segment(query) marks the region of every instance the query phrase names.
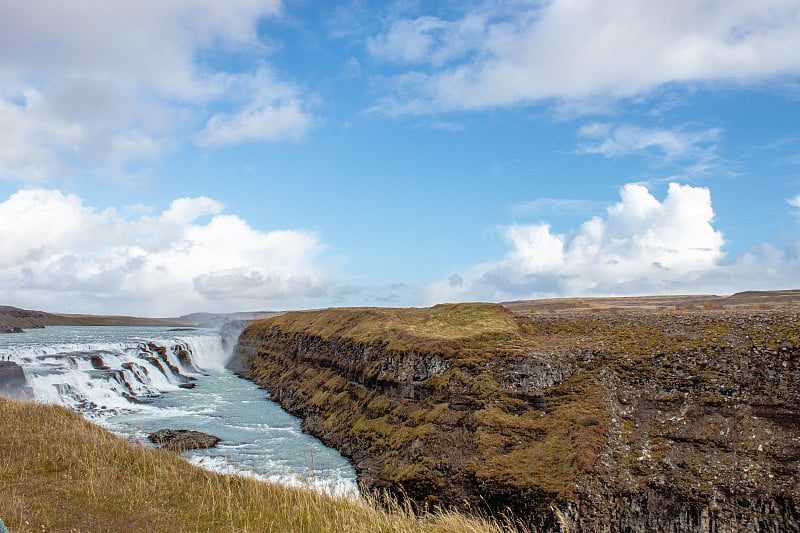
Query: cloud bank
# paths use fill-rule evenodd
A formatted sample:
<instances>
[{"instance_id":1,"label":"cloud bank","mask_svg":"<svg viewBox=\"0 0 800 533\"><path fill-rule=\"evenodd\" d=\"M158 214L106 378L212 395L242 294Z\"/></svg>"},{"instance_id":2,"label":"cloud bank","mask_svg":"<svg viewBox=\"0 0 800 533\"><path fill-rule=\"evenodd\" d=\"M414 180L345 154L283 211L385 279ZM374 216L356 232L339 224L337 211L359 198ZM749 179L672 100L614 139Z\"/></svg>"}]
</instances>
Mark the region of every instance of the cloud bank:
<instances>
[{"instance_id":1,"label":"cloud bank","mask_svg":"<svg viewBox=\"0 0 800 533\"><path fill-rule=\"evenodd\" d=\"M390 114L489 108L548 100L585 101L595 99L620 99L645 94L671 83L731 82L745 84L795 75L800 72L800 56L794 52L800 48L800 5L794 0L734 0L723 2L680 0L669 2L588 0L513 1L505 2L485 2L462 17L449 20L430 16L415 17L401 16L389 20L387 29L367 41L367 50L376 59L408 70L391 78L395 93L382 101L379 107Z\"/></svg>"},{"instance_id":2,"label":"cloud bank","mask_svg":"<svg viewBox=\"0 0 800 533\"><path fill-rule=\"evenodd\" d=\"M56 190L28 189L19 191L0 204L0 248L4 251L0 259L0 302L32 308L63 311L172 316L200 310L225 311L256 309L281 309L294 306L310 305L327 292L326 274L319 261L323 246L317 234L295 230L263 232L251 227L238 216L222 214L223 205L207 197L175 199L162 213L126 218L113 209L100 210L85 205L79 197Z\"/></svg>"},{"instance_id":3,"label":"cloud bank","mask_svg":"<svg viewBox=\"0 0 800 533\"><path fill-rule=\"evenodd\" d=\"M0 250L0 302L51 311L173 316L198 311L276 310L344 305L428 305L450 301L500 301L547 297L701 293L727 294L746 289L796 288L800 269L800 238L781 247L763 243L732 260L726 257L724 236L716 227L709 189L671 183L662 201L640 184L628 184L620 190L620 200L606 209L605 215L591 217L570 234L555 233L547 223L516 224L501 228L508 250L501 258L482 263L442 280L416 287L401 283L384 286L342 284L342 278L326 268L322 257L325 247L317 234L300 230L259 231L236 215L225 214L222 203L206 197L176 199L160 213L136 205L120 210L89 207L78 196L44 188L19 190L0 205ZM800 195L786 200L800 221Z\"/></svg>"},{"instance_id":4,"label":"cloud bank","mask_svg":"<svg viewBox=\"0 0 800 533\"><path fill-rule=\"evenodd\" d=\"M722 294L748 289L771 289L797 286L800 269L800 247L797 242L780 249L768 244L757 246L730 263L726 260L724 235L713 227L714 218L710 190L703 188L671 183L663 201L659 201L643 185L629 184L621 189L619 202L608 208L605 217L596 216L583 223L578 230L568 235L553 233L547 223L507 226L502 234L510 250L501 259L477 265L464 274L453 274L446 280L429 284L424 290L426 302L481 300L497 301L560 296L590 296L712 292ZM800 201L796 197L789 202L799 208Z\"/></svg>"}]
</instances>

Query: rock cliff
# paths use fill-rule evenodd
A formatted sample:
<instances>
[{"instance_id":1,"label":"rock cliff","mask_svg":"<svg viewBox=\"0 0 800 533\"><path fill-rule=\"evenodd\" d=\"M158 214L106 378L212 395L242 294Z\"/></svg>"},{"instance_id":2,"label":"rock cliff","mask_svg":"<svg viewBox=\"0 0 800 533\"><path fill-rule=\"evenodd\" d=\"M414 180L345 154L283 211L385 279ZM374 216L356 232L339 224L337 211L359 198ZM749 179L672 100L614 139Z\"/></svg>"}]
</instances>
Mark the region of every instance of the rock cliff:
<instances>
[{"instance_id":1,"label":"rock cliff","mask_svg":"<svg viewBox=\"0 0 800 533\"><path fill-rule=\"evenodd\" d=\"M352 458L363 487L403 493L419 504L479 509L499 515L509 513L539 531L800 531L800 343L800 312L796 306L773 309L716 306L613 311L579 310L515 314L495 304L461 304L422 309L346 309L293 313L251 324L242 333L232 361L245 376L265 386L276 401L304 419L304 428Z\"/></svg>"},{"instance_id":2,"label":"rock cliff","mask_svg":"<svg viewBox=\"0 0 800 533\"><path fill-rule=\"evenodd\" d=\"M27 384L23 369L17 363L10 361L0 361L0 396L9 399L33 399L33 391Z\"/></svg>"}]
</instances>

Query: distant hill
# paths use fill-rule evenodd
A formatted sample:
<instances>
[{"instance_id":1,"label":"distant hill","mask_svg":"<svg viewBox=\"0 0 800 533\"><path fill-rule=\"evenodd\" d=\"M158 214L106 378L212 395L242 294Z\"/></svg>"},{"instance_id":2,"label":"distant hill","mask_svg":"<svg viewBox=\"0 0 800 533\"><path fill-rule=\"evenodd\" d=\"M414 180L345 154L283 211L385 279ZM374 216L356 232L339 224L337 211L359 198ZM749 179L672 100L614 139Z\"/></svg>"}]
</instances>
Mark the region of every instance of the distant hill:
<instances>
[{"instance_id":1,"label":"distant hill","mask_svg":"<svg viewBox=\"0 0 800 533\"><path fill-rule=\"evenodd\" d=\"M261 319L268 318L282 314L282 312L260 311L252 312L218 313L193 313L179 317L179 319L203 327L219 327L227 322L248 322Z\"/></svg>"},{"instance_id":2,"label":"distant hill","mask_svg":"<svg viewBox=\"0 0 800 533\"><path fill-rule=\"evenodd\" d=\"M659 310L696 308L730 308L744 306L759 306L766 308L789 305L800 306L800 290L778 290L774 291L746 291L727 296L707 295L674 295L618 297L584 297L510 301L501 304L508 309L518 313L552 312L582 310L614 311L633 310Z\"/></svg>"},{"instance_id":3,"label":"distant hill","mask_svg":"<svg viewBox=\"0 0 800 533\"><path fill-rule=\"evenodd\" d=\"M583 310L623 311L628 310L661 310L693 308L729 308L745 306L757 306L763 308L790 306L800 306L800 290L779 290L775 291L745 291L728 296L706 295L676 295L654 296L573 298L559 298L502 302L504 307L516 313L527 314L541 312L565 312ZM200 312L169 318L136 317L130 316L51 313L8 306L0 306L0 333L59 325L106 326L173 326L220 327L227 322L249 322L283 314L283 312L261 311L226 313L210 313Z\"/></svg>"},{"instance_id":4,"label":"distant hill","mask_svg":"<svg viewBox=\"0 0 800 533\"><path fill-rule=\"evenodd\" d=\"M6 306L0 306L0 332L10 332L47 326L66 325L95 326L192 326L197 324L181 318L157 318L122 316L106 316L94 315L49 313L41 311L21 309L16 307Z\"/></svg>"},{"instance_id":5,"label":"distant hill","mask_svg":"<svg viewBox=\"0 0 800 533\"><path fill-rule=\"evenodd\" d=\"M133 326L220 327L227 322L248 322L281 314L277 312L258 311L254 312L220 313L193 313L179 317L163 318L105 315L71 314L51 313L35 310L30 310L9 306L0 306L0 333L18 332L25 329L42 328L48 326L66 325L87 326Z\"/></svg>"}]
</instances>

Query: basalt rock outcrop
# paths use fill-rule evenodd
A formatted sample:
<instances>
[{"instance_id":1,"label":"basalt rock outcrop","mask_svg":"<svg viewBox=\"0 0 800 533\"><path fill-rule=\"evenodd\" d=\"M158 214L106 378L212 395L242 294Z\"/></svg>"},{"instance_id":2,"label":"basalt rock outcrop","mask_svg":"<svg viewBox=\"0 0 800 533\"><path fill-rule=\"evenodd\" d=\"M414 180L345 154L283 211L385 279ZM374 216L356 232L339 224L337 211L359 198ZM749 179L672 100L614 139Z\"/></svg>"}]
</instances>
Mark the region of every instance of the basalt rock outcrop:
<instances>
[{"instance_id":1,"label":"basalt rock outcrop","mask_svg":"<svg viewBox=\"0 0 800 533\"><path fill-rule=\"evenodd\" d=\"M216 447L214 446L222 440L218 437L202 432L184 429L162 429L148 435L148 440L153 443L158 445L162 448L177 452L181 452L193 449Z\"/></svg>"},{"instance_id":2,"label":"basalt rock outcrop","mask_svg":"<svg viewBox=\"0 0 800 533\"><path fill-rule=\"evenodd\" d=\"M266 387L275 401L304 419L304 429L351 457L363 488L392 490L419 504L484 510L497 515L510 514L538 531L672 531L677 532L800 531L800 328L800 309L721 306L614 311L572 310L521 314L491 304L461 304L409 310L345 309L295 313L253 323L242 332L232 363L247 377Z\"/></svg>"},{"instance_id":3,"label":"basalt rock outcrop","mask_svg":"<svg viewBox=\"0 0 800 533\"><path fill-rule=\"evenodd\" d=\"M33 394L32 390L27 384L25 375L21 366L14 362L10 361L0 361L0 396L10 399L33 399Z\"/></svg>"}]
</instances>

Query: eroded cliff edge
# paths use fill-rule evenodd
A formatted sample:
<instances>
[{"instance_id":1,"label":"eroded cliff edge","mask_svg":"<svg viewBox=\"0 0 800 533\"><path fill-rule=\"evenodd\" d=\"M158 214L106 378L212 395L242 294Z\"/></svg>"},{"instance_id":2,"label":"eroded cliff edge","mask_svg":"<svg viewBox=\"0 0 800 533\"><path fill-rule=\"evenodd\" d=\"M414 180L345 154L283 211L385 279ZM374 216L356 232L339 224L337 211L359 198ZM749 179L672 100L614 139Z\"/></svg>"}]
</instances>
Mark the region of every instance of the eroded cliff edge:
<instances>
[{"instance_id":1,"label":"eroded cliff edge","mask_svg":"<svg viewBox=\"0 0 800 533\"><path fill-rule=\"evenodd\" d=\"M493 304L460 304L421 309L345 309L292 313L251 324L241 335L233 360L239 371L265 387L284 408L304 418L305 429L351 457L364 487L402 492L422 504L480 508L498 514L509 512L542 531L788 531L800 529L800 352L800 312L796 309L734 308L659 309L600 313L592 310L522 315Z\"/></svg>"}]
</instances>

